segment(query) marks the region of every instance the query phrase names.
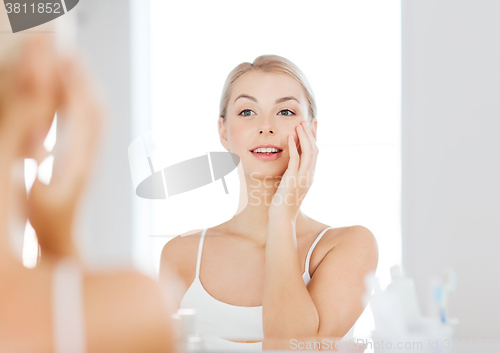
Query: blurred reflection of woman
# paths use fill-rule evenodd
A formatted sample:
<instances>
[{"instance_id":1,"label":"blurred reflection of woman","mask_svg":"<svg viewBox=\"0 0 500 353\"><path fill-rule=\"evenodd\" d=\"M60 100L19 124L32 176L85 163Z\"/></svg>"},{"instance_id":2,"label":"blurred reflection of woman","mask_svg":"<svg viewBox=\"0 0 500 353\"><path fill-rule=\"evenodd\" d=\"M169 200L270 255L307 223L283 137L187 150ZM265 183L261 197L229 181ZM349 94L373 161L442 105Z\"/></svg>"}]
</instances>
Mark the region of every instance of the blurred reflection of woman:
<instances>
[{"instance_id":1,"label":"blurred reflection of woman","mask_svg":"<svg viewBox=\"0 0 500 353\"><path fill-rule=\"evenodd\" d=\"M362 298L365 291L364 276L377 268L378 256L377 243L372 233L363 226L334 228L313 219L302 212L300 206L312 183L318 152L316 143L317 125L315 98L306 77L292 62L279 56L263 54L252 63L241 63L228 75L222 94L218 126L221 142L226 150L238 155L241 160L240 178L244 178L241 183L239 208L237 214L225 223L183 236L177 236L165 245L161 257L160 282L163 269L175 268L187 290L178 296L178 306L182 308L194 308L197 313L198 329L205 337L207 349L257 350L262 349L293 349L293 343L320 341L322 337L341 338L349 331L364 309ZM328 207L332 201L325 198L322 207Z\"/></svg>"},{"instance_id":2,"label":"blurred reflection of woman","mask_svg":"<svg viewBox=\"0 0 500 353\"><path fill-rule=\"evenodd\" d=\"M100 132L102 114L85 72L75 59L63 58L56 52L52 34L38 30L39 34L8 34L7 14L3 10L0 15L0 129L0 352L70 352L74 353L95 352L173 352L175 348L174 328L169 317L173 311L173 300L163 300L156 282L132 270L109 271L105 273L89 273L83 270L72 236L73 226L76 210L92 165ZM25 158L35 158L39 162L45 158L44 140L57 109L58 115L58 134L55 148L54 173L48 186L36 179L27 201L23 173L17 179L11 174L19 160L23 164ZM27 216L36 231L41 249L41 260L34 269L26 269L11 250L9 235L14 214L26 221ZM63 135L62 124L67 128Z\"/></svg>"}]
</instances>

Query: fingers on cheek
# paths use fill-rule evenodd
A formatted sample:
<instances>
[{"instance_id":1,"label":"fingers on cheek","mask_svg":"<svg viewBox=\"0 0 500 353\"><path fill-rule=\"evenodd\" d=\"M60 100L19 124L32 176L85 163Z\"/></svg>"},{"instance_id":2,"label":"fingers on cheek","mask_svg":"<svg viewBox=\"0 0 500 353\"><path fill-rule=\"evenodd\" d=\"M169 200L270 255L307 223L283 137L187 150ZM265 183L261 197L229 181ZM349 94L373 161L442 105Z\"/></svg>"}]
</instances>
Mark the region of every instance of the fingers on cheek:
<instances>
[{"instance_id":1,"label":"fingers on cheek","mask_svg":"<svg viewBox=\"0 0 500 353\"><path fill-rule=\"evenodd\" d=\"M300 154L301 149L300 148L300 142L297 136L295 134L293 137L293 142L294 140L295 147L298 153Z\"/></svg>"}]
</instances>

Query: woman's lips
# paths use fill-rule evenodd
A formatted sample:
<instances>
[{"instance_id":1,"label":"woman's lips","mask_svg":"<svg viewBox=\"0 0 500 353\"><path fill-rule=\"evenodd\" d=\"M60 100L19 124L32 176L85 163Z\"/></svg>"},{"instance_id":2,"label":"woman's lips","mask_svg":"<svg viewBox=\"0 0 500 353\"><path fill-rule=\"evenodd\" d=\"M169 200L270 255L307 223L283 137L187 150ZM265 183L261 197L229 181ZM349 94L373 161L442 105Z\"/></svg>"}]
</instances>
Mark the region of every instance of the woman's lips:
<instances>
[{"instance_id":1,"label":"woman's lips","mask_svg":"<svg viewBox=\"0 0 500 353\"><path fill-rule=\"evenodd\" d=\"M264 153L251 152L255 157L260 159L262 160L269 161L274 160L278 158L282 155L283 151L276 153L272 153L268 154Z\"/></svg>"}]
</instances>

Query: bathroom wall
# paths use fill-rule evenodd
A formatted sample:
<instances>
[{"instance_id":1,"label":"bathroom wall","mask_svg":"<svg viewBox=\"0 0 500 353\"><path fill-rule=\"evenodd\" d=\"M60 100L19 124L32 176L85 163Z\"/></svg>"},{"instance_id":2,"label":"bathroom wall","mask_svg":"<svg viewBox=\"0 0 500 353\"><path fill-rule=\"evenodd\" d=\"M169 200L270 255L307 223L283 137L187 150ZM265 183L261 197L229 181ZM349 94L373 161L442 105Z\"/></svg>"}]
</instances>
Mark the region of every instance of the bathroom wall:
<instances>
[{"instance_id":1,"label":"bathroom wall","mask_svg":"<svg viewBox=\"0 0 500 353\"><path fill-rule=\"evenodd\" d=\"M441 274L445 268L452 267L458 274L458 289L450 296L449 313L460 320L458 337L466 338L500 339L500 281L499 251L500 247L500 60L500 2L493 0L402 0L402 226L403 266L407 274L415 279L424 315L429 306L428 284L432 276Z\"/></svg>"},{"instance_id":2,"label":"bathroom wall","mask_svg":"<svg viewBox=\"0 0 500 353\"><path fill-rule=\"evenodd\" d=\"M128 160L128 146L131 140L131 124L130 11L129 1L117 0L82 0L75 9L78 26L78 44L82 47L85 61L95 75L96 83L105 103L107 121L100 152L96 165L96 169L83 204L79 240L85 260L92 267L112 267L130 264L132 255L131 195L131 184Z\"/></svg>"}]
</instances>

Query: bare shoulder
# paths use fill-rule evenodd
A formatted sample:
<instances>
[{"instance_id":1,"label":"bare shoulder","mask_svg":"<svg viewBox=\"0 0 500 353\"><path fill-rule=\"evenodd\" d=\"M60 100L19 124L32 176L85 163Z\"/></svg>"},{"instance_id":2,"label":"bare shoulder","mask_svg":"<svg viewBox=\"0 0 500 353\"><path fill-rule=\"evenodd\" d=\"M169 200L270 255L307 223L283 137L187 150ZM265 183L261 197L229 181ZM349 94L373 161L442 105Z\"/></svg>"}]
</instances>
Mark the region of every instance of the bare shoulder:
<instances>
[{"instance_id":1,"label":"bare shoulder","mask_svg":"<svg viewBox=\"0 0 500 353\"><path fill-rule=\"evenodd\" d=\"M197 253L199 243L202 230L193 230L177 236L168 241L164 246L161 255L161 261L162 263L166 262L177 267L183 264L185 264L185 260L187 260L193 252Z\"/></svg>"},{"instance_id":2,"label":"bare shoulder","mask_svg":"<svg viewBox=\"0 0 500 353\"><path fill-rule=\"evenodd\" d=\"M141 350L148 346L151 352L160 351L173 352L175 341L175 333L171 318L174 310L174 302L161 294L160 289L156 281L133 270L124 269L117 271L112 271L87 275L85 279L85 308L89 347L89 351L94 352L118 351L125 352Z\"/></svg>"},{"instance_id":3,"label":"bare shoulder","mask_svg":"<svg viewBox=\"0 0 500 353\"><path fill-rule=\"evenodd\" d=\"M160 272L159 276L161 288L171 287L174 282L179 282L175 291L175 295L178 307L185 292L193 281L195 276L197 256L202 230L193 230L175 237L167 242L163 247L160 260Z\"/></svg>"},{"instance_id":4,"label":"bare shoulder","mask_svg":"<svg viewBox=\"0 0 500 353\"><path fill-rule=\"evenodd\" d=\"M337 257L345 253L348 256L359 258L364 258L364 264L371 268L376 268L378 261L378 247L376 239L372 232L366 227L358 225L344 227L332 228L326 231L318 245L319 250L312 260L313 264L319 264L325 259L328 254Z\"/></svg>"},{"instance_id":5,"label":"bare shoulder","mask_svg":"<svg viewBox=\"0 0 500 353\"><path fill-rule=\"evenodd\" d=\"M363 226L359 225L348 227L347 235L344 240L344 241L355 244L358 246L362 246L367 249L378 252L378 247L376 239L372 232L367 228Z\"/></svg>"},{"instance_id":6,"label":"bare shoulder","mask_svg":"<svg viewBox=\"0 0 500 353\"><path fill-rule=\"evenodd\" d=\"M349 243L357 243L361 242L369 246L373 246L377 247L376 239L372 232L367 228L358 224L353 226L332 228L325 232L324 237L327 241L332 247L336 246L342 243L344 244Z\"/></svg>"},{"instance_id":7,"label":"bare shoulder","mask_svg":"<svg viewBox=\"0 0 500 353\"><path fill-rule=\"evenodd\" d=\"M329 230L333 245L333 247L329 250L336 249L336 253L343 252L347 252L353 256L362 257L366 263L376 267L378 260L378 245L374 234L366 227L359 225L355 225L347 227L337 228Z\"/></svg>"}]
</instances>

